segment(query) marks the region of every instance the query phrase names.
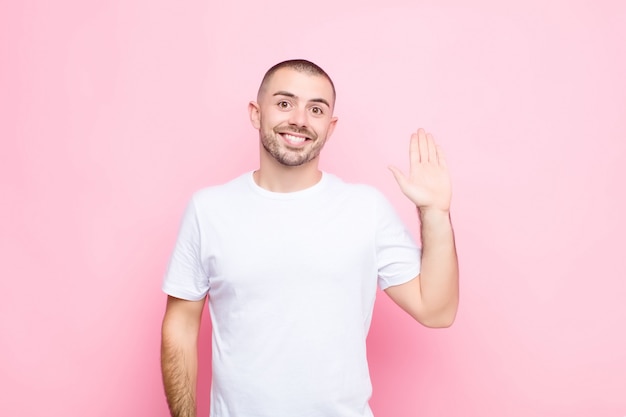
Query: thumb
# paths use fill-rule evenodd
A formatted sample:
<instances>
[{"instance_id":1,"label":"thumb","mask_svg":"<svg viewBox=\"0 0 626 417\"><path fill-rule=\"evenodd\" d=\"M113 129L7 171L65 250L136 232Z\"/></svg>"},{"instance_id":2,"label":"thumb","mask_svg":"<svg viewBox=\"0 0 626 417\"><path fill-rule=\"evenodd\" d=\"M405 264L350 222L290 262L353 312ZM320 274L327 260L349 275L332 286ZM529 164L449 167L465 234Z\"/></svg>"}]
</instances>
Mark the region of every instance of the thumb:
<instances>
[{"instance_id":1,"label":"thumb","mask_svg":"<svg viewBox=\"0 0 626 417\"><path fill-rule=\"evenodd\" d=\"M395 179L400 187L403 188L406 183L407 180L405 176L401 170L394 166L389 165L388 168L392 173Z\"/></svg>"}]
</instances>

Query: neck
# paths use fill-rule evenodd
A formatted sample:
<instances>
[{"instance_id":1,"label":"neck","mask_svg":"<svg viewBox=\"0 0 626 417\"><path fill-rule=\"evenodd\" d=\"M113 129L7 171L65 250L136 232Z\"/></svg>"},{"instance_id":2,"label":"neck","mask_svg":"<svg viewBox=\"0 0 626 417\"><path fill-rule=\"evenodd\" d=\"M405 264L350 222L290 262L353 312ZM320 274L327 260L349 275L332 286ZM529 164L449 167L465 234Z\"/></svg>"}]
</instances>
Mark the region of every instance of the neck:
<instances>
[{"instance_id":1,"label":"neck","mask_svg":"<svg viewBox=\"0 0 626 417\"><path fill-rule=\"evenodd\" d=\"M254 172L254 180L260 187L272 192L284 193L300 191L311 187L318 183L322 177L322 173L318 167L318 158L299 166L286 166L279 163L262 149L261 151L260 168Z\"/></svg>"}]
</instances>

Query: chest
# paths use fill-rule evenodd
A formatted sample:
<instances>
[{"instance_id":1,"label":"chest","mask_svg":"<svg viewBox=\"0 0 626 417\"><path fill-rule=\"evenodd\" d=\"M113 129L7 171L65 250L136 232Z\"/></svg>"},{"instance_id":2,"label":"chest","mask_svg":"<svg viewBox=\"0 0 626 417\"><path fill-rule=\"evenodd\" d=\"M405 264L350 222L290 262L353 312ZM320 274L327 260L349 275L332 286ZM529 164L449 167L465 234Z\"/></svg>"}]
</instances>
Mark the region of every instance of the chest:
<instances>
[{"instance_id":1,"label":"chest","mask_svg":"<svg viewBox=\"0 0 626 417\"><path fill-rule=\"evenodd\" d=\"M286 204L282 202L261 208L252 206L242 214L234 216L225 211L210 219L210 223L203 247L204 255L208 262L211 285L211 296L218 296L222 293L250 294L256 296L279 290L286 293L318 292L320 288L335 288L356 291L365 283L375 285L376 276L375 259L375 224L370 215L345 202L337 201L331 204Z\"/></svg>"}]
</instances>

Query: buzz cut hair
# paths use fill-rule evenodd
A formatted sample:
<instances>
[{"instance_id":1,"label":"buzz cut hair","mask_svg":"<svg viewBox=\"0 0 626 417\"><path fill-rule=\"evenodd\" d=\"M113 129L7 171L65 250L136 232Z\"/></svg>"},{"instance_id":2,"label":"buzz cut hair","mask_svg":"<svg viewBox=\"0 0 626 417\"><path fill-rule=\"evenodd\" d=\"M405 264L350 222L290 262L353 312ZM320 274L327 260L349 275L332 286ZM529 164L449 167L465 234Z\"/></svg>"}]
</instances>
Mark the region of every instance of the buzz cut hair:
<instances>
[{"instance_id":1,"label":"buzz cut hair","mask_svg":"<svg viewBox=\"0 0 626 417\"><path fill-rule=\"evenodd\" d=\"M328 80L331 85L333 93L333 103L336 98L336 92L334 84L330 77L321 67L310 61L303 59L293 59L291 60L287 60L276 64L269 69L265 74L260 85L257 97L257 101L260 97L261 93L275 72L283 68L288 68L308 75L317 76L321 76Z\"/></svg>"}]
</instances>

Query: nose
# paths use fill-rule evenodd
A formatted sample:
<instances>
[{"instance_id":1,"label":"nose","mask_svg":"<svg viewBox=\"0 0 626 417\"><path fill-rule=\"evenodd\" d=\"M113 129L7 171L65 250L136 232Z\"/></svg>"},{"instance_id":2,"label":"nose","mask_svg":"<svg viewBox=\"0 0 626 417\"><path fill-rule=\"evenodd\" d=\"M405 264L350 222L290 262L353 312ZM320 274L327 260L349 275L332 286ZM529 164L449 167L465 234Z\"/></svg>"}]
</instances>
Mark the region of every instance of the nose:
<instances>
[{"instance_id":1,"label":"nose","mask_svg":"<svg viewBox=\"0 0 626 417\"><path fill-rule=\"evenodd\" d=\"M289 123L293 125L300 127L306 127L308 123L308 119L307 110L301 107L296 107L290 112Z\"/></svg>"}]
</instances>

